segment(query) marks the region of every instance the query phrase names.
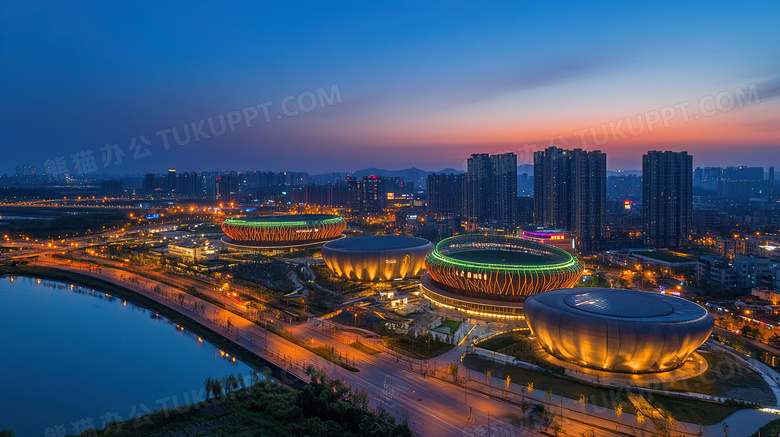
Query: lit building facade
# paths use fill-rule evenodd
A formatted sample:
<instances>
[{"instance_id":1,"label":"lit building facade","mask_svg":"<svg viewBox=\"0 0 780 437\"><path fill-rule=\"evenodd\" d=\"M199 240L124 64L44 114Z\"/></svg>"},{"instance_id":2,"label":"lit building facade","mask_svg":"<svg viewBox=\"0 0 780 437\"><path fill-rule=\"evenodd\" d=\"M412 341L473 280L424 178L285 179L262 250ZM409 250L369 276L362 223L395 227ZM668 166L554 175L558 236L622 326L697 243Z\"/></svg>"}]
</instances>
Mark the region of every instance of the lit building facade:
<instances>
[{"instance_id":1,"label":"lit building facade","mask_svg":"<svg viewBox=\"0 0 780 437\"><path fill-rule=\"evenodd\" d=\"M439 217L458 216L463 213L463 201L465 181L465 175L461 174L430 174L427 178L427 206L429 212Z\"/></svg>"},{"instance_id":2,"label":"lit building facade","mask_svg":"<svg viewBox=\"0 0 780 437\"><path fill-rule=\"evenodd\" d=\"M606 155L600 151L585 151L581 149L567 150L554 147L548 148L534 153L534 222L540 225L566 229L576 236L582 251L599 250L604 237L606 208Z\"/></svg>"},{"instance_id":3,"label":"lit building facade","mask_svg":"<svg viewBox=\"0 0 780 437\"><path fill-rule=\"evenodd\" d=\"M642 207L645 244L650 247L667 248L677 248L687 244L691 231L692 220L693 184L693 157L686 152L656 151L649 151L643 158L643 207Z\"/></svg>"},{"instance_id":4,"label":"lit building facade","mask_svg":"<svg viewBox=\"0 0 780 437\"><path fill-rule=\"evenodd\" d=\"M376 176L366 176L361 179L350 177L347 178L348 202L349 209L353 212L381 212L383 208L384 202L382 198L382 180Z\"/></svg>"},{"instance_id":5,"label":"lit building facade","mask_svg":"<svg viewBox=\"0 0 780 437\"><path fill-rule=\"evenodd\" d=\"M342 239L326 243L321 250L323 258L330 269L338 275L356 281L375 281L405 279L419 276L425 268L425 257L434 249L434 245L426 239L411 237L389 235L387 236L372 236Z\"/></svg>"},{"instance_id":6,"label":"lit building facade","mask_svg":"<svg viewBox=\"0 0 780 437\"><path fill-rule=\"evenodd\" d=\"M246 218L228 218L221 225L222 231L227 235L222 240L225 245L238 249L299 247L320 244L334 239L341 238L346 226L344 219L338 216L322 214L306 214L300 215L271 216Z\"/></svg>"},{"instance_id":7,"label":"lit building facade","mask_svg":"<svg viewBox=\"0 0 780 437\"><path fill-rule=\"evenodd\" d=\"M538 339L545 350L555 357L582 366L610 372L637 373L662 372L680 367L690 355L710 337L714 324L714 318L700 305L674 296L631 290L588 288L573 288L534 295L525 301L526 320L534 336Z\"/></svg>"},{"instance_id":8,"label":"lit building facade","mask_svg":"<svg viewBox=\"0 0 780 437\"><path fill-rule=\"evenodd\" d=\"M184 240L173 242L168 245L168 253L169 255L196 261L208 260L216 258L217 250L215 246L211 244L208 240L203 239L201 240Z\"/></svg>"},{"instance_id":9,"label":"lit building facade","mask_svg":"<svg viewBox=\"0 0 780 437\"><path fill-rule=\"evenodd\" d=\"M514 152L496 155L482 154L474 154L468 160L468 170L466 176L464 207L466 217L479 222L495 222L512 225L516 224L517 208L517 158Z\"/></svg>"},{"instance_id":10,"label":"lit building facade","mask_svg":"<svg viewBox=\"0 0 780 437\"><path fill-rule=\"evenodd\" d=\"M523 301L529 296L550 290L572 286L582 275L582 266L572 255L560 249L516 237L479 235L461 235L442 240L426 259L427 273L422 277L423 295L436 304L476 315L511 318L522 318Z\"/></svg>"},{"instance_id":11,"label":"lit building facade","mask_svg":"<svg viewBox=\"0 0 780 437\"><path fill-rule=\"evenodd\" d=\"M539 243L555 247L566 251L570 253L575 253L576 249L576 240L572 234L563 229L556 229L544 227L532 227L521 229L518 233L518 237Z\"/></svg>"}]
</instances>

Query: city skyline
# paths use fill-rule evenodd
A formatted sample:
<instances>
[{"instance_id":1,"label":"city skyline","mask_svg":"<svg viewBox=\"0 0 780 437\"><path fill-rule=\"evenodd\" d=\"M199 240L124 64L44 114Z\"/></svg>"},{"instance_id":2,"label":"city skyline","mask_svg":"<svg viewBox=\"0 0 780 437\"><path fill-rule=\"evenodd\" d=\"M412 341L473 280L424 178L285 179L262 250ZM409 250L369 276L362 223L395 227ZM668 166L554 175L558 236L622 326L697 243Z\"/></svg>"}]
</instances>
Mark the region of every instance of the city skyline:
<instances>
[{"instance_id":1,"label":"city skyline","mask_svg":"<svg viewBox=\"0 0 780 437\"><path fill-rule=\"evenodd\" d=\"M772 56L780 35L771 18L777 15L779 5L766 2L747 9L738 5L703 8L695 4L656 7L618 4L600 10L579 4L563 10L527 5L381 7L349 8L311 4L296 11L286 5L247 5L240 10L218 10L202 5L156 5L152 14L126 6L39 9L4 3L0 52L7 61L0 74L4 99L0 121L7 162L0 172L11 173L15 165L25 164L43 168L46 160L63 157L70 173L77 174L73 156L91 151L97 162L96 173L129 174L173 168L202 171L248 168L307 171L313 174L373 168L463 169L465 160L474 153L517 153L519 164L531 164L533 153L549 146L605 151L608 169L640 170L642 154L649 150L689 151L696 167L739 165L780 165L780 138L777 63ZM116 144L125 156L105 156L107 144ZM210 28L210 39L202 36L200 28Z\"/></svg>"},{"instance_id":2,"label":"city skyline","mask_svg":"<svg viewBox=\"0 0 780 437\"><path fill-rule=\"evenodd\" d=\"M0 420L0 437L19 435L346 435L379 437L512 435L738 437L780 435L780 176L780 57L780 2L466 2L96 2L61 3L31 0L0 2L0 291L0 331L6 333L0 359L13 401Z\"/></svg>"}]
</instances>

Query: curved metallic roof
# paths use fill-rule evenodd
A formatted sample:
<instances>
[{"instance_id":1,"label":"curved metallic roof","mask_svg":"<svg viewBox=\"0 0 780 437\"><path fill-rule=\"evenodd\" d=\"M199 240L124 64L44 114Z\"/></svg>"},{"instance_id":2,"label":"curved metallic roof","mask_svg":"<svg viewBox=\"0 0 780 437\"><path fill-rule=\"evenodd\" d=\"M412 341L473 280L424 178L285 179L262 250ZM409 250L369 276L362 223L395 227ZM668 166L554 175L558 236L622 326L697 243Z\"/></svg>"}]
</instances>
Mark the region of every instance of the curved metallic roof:
<instances>
[{"instance_id":1,"label":"curved metallic roof","mask_svg":"<svg viewBox=\"0 0 780 437\"><path fill-rule=\"evenodd\" d=\"M325 245L327 249L345 252L356 251L354 252L393 250L398 250L420 248L431 245L432 246L431 242L425 239L405 236L386 235L380 236L367 236L363 237L347 238L330 242Z\"/></svg>"},{"instance_id":2,"label":"curved metallic roof","mask_svg":"<svg viewBox=\"0 0 780 437\"><path fill-rule=\"evenodd\" d=\"M575 288L571 289L556 290L536 295L529 298L539 304L568 313L623 320L644 321L667 323L684 322L699 319L707 314L707 310L695 303L674 296L634 290L595 288Z\"/></svg>"}]
</instances>

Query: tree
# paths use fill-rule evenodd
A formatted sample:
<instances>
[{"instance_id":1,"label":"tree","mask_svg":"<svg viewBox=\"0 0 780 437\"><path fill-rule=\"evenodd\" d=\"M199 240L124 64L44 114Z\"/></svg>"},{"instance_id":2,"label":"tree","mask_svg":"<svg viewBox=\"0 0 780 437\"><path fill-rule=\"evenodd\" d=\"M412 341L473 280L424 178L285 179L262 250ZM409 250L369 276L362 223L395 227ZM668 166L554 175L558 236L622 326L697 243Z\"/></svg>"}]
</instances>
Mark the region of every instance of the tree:
<instances>
[{"instance_id":1,"label":"tree","mask_svg":"<svg viewBox=\"0 0 780 437\"><path fill-rule=\"evenodd\" d=\"M744 324L741 328L740 330L743 336L745 336L751 338L755 338L759 337L759 332L758 328L748 324Z\"/></svg>"},{"instance_id":2,"label":"tree","mask_svg":"<svg viewBox=\"0 0 780 437\"><path fill-rule=\"evenodd\" d=\"M492 389L491 378L492 380L492 370L488 370L486 373L486 382L491 389Z\"/></svg>"},{"instance_id":3,"label":"tree","mask_svg":"<svg viewBox=\"0 0 780 437\"><path fill-rule=\"evenodd\" d=\"M659 437L670 437L671 433L665 420L659 420L654 422L656 430L656 435Z\"/></svg>"},{"instance_id":4,"label":"tree","mask_svg":"<svg viewBox=\"0 0 780 437\"><path fill-rule=\"evenodd\" d=\"M667 419L666 417L669 427L673 430L675 430L676 420L671 414L668 414Z\"/></svg>"},{"instance_id":5,"label":"tree","mask_svg":"<svg viewBox=\"0 0 780 437\"><path fill-rule=\"evenodd\" d=\"M562 415L552 416L551 425L554 437L559 437L559 434L566 435L566 433L563 426L564 418Z\"/></svg>"},{"instance_id":6,"label":"tree","mask_svg":"<svg viewBox=\"0 0 780 437\"><path fill-rule=\"evenodd\" d=\"M250 383L253 387L254 386L259 383L260 379L259 375L254 369L250 369L249 376L250 374Z\"/></svg>"},{"instance_id":7,"label":"tree","mask_svg":"<svg viewBox=\"0 0 780 437\"><path fill-rule=\"evenodd\" d=\"M222 394L223 390L223 384L221 380L217 379L213 379L211 387L212 387L212 392L215 398L219 398Z\"/></svg>"},{"instance_id":8,"label":"tree","mask_svg":"<svg viewBox=\"0 0 780 437\"><path fill-rule=\"evenodd\" d=\"M452 375L454 380L458 378L459 368L458 364L453 362L454 363L449 363L446 368L446 373L450 375Z\"/></svg>"},{"instance_id":9,"label":"tree","mask_svg":"<svg viewBox=\"0 0 780 437\"><path fill-rule=\"evenodd\" d=\"M226 394L231 393L240 387L240 384L237 378L232 374L230 374L223 379L224 389Z\"/></svg>"},{"instance_id":10,"label":"tree","mask_svg":"<svg viewBox=\"0 0 780 437\"><path fill-rule=\"evenodd\" d=\"M583 415L585 414L585 409L587 405L588 401L586 396L584 394L580 394L579 398L579 402L581 406L581 410Z\"/></svg>"},{"instance_id":11,"label":"tree","mask_svg":"<svg viewBox=\"0 0 780 437\"><path fill-rule=\"evenodd\" d=\"M359 407L364 409L368 408L369 397L367 392L362 390L355 390L350 397L350 401Z\"/></svg>"},{"instance_id":12,"label":"tree","mask_svg":"<svg viewBox=\"0 0 780 437\"><path fill-rule=\"evenodd\" d=\"M618 403L615 407L614 409L617 419L617 423L618 421L617 427L619 427L620 423L620 416L621 418L623 411L623 405Z\"/></svg>"},{"instance_id":13,"label":"tree","mask_svg":"<svg viewBox=\"0 0 780 437\"><path fill-rule=\"evenodd\" d=\"M530 395L533 391L534 387L534 382L532 381L530 382L528 382L527 387L528 392Z\"/></svg>"},{"instance_id":14,"label":"tree","mask_svg":"<svg viewBox=\"0 0 780 437\"><path fill-rule=\"evenodd\" d=\"M551 413L547 410L542 405L538 405L539 410L539 414L538 416L541 426L544 427L544 431L547 432L549 426L551 425L552 421Z\"/></svg>"},{"instance_id":15,"label":"tree","mask_svg":"<svg viewBox=\"0 0 780 437\"><path fill-rule=\"evenodd\" d=\"M212 387L213 381L211 377L207 377L205 381L204 380L204 385L206 393L206 400L209 400L210 398Z\"/></svg>"},{"instance_id":16,"label":"tree","mask_svg":"<svg viewBox=\"0 0 780 437\"><path fill-rule=\"evenodd\" d=\"M527 414L528 411L530 411L531 407L530 403L526 400L525 401L524 397L520 404L520 408L523 413L524 426L526 424Z\"/></svg>"},{"instance_id":17,"label":"tree","mask_svg":"<svg viewBox=\"0 0 780 437\"><path fill-rule=\"evenodd\" d=\"M594 428L589 428L582 432L581 433L581 437L596 437L595 430Z\"/></svg>"}]
</instances>

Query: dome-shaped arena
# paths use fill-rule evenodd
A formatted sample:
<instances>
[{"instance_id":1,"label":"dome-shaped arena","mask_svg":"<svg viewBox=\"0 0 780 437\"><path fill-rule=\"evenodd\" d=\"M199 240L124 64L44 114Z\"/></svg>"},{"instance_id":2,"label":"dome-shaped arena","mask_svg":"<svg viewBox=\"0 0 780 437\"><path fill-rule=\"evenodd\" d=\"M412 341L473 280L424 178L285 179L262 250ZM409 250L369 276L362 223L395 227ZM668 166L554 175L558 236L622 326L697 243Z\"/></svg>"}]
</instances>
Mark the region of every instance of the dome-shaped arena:
<instances>
[{"instance_id":1,"label":"dome-shaped arena","mask_svg":"<svg viewBox=\"0 0 780 437\"><path fill-rule=\"evenodd\" d=\"M391 236L371 236L343 239L329 242L324 245L321 250L322 255L329 268L335 273L351 280L364 281L391 280L419 276L424 267L425 257L434 249L434 245L430 241L420 238L389 235Z\"/></svg>"},{"instance_id":2,"label":"dome-shaped arena","mask_svg":"<svg viewBox=\"0 0 780 437\"><path fill-rule=\"evenodd\" d=\"M668 371L680 367L691 353L707 340L713 329L714 319L701 305L673 296L632 290L593 288L574 288L547 292L530 297L525 302L525 314L527 323L546 351L558 358L583 366L605 371L639 373Z\"/></svg>"},{"instance_id":3,"label":"dome-shaped arena","mask_svg":"<svg viewBox=\"0 0 780 437\"><path fill-rule=\"evenodd\" d=\"M225 245L240 249L293 247L310 245L322 243L341 237L346 227L346 223L343 218L335 215L319 214L303 214L301 215L286 215L240 218L228 218L221 225L222 231L227 235L222 240Z\"/></svg>"}]
</instances>

